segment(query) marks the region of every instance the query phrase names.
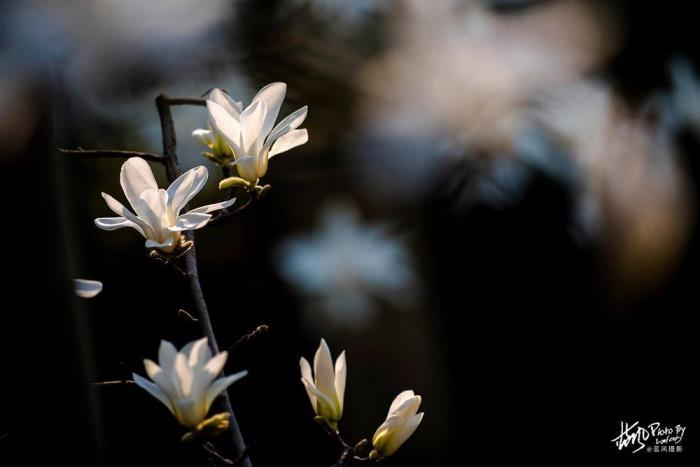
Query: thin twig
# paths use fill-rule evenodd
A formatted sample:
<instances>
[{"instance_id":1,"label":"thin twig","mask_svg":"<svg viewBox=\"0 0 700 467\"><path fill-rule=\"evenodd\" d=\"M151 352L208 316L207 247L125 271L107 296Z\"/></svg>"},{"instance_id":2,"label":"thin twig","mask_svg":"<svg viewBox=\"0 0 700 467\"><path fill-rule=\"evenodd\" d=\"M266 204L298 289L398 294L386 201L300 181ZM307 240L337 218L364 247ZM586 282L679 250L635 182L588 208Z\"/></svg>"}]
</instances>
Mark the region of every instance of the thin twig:
<instances>
[{"instance_id":1,"label":"thin twig","mask_svg":"<svg viewBox=\"0 0 700 467\"><path fill-rule=\"evenodd\" d=\"M134 151L117 150L107 149L94 149L86 150L81 148L75 149L68 149L58 148L59 153L66 155L72 155L80 157L118 158L122 158L139 157L143 159L155 162L164 163L165 158L158 154Z\"/></svg>"},{"instance_id":2,"label":"thin twig","mask_svg":"<svg viewBox=\"0 0 700 467\"><path fill-rule=\"evenodd\" d=\"M190 322L194 323L198 323L199 320L183 309L179 309L177 313L179 317Z\"/></svg>"},{"instance_id":3,"label":"thin twig","mask_svg":"<svg viewBox=\"0 0 700 467\"><path fill-rule=\"evenodd\" d=\"M258 326L251 332L242 336L232 345L227 349L229 353L236 348L241 345L249 342L255 339L265 333L269 330L269 326L263 324Z\"/></svg>"},{"instance_id":4,"label":"thin twig","mask_svg":"<svg viewBox=\"0 0 700 467\"><path fill-rule=\"evenodd\" d=\"M171 184L180 174L176 150L176 135L170 105L193 104L192 99L184 99L174 100L164 94L160 94L156 99L156 105L160 119L162 136L164 161L167 178ZM212 353L219 354L219 348L211 321L199 278L197 263L196 248L194 243L184 256L186 271L191 293L193 304L202 332L208 339L208 343ZM235 455L240 456L246 452L246 447L227 392L223 391L220 397L224 409L231 414L230 421L230 429ZM246 456L241 462L242 467L252 467L251 460ZM188 230L185 234L187 240L194 242L194 233Z\"/></svg>"},{"instance_id":5,"label":"thin twig","mask_svg":"<svg viewBox=\"0 0 700 467\"><path fill-rule=\"evenodd\" d=\"M214 447L211 443L203 443L201 446L205 451L217 461L225 465L234 465L234 462L227 458L226 458L217 452Z\"/></svg>"},{"instance_id":6,"label":"thin twig","mask_svg":"<svg viewBox=\"0 0 700 467\"><path fill-rule=\"evenodd\" d=\"M254 197L252 195L245 203L239 206L232 211L224 210L226 211L221 211L217 214L213 216L208 225L219 225L225 221L233 217L242 211L250 205L254 201Z\"/></svg>"},{"instance_id":7,"label":"thin twig","mask_svg":"<svg viewBox=\"0 0 700 467\"><path fill-rule=\"evenodd\" d=\"M379 461L374 459L367 457L358 456L357 451L363 450L367 444L367 440L363 439L353 446L346 442L342 436L339 430L330 428L327 423L318 417L315 419L327 432L332 439L339 444L342 449L341 455L337 462L330 467L345 467L353 464L354 463L375 463Z\"/></svg>"},{"instance_id":8,"label":"thin twig","mask_svg":"<svg viewBox=\"0 0 700 467\"><path fill-rule=\"evenodd\" d=\"M96 382L92 383L93 386L100 386L119 385L126 385L135 384L134 381L130 380L112 380L114 381L110 381Z\"/></svg>"}]
</instances>

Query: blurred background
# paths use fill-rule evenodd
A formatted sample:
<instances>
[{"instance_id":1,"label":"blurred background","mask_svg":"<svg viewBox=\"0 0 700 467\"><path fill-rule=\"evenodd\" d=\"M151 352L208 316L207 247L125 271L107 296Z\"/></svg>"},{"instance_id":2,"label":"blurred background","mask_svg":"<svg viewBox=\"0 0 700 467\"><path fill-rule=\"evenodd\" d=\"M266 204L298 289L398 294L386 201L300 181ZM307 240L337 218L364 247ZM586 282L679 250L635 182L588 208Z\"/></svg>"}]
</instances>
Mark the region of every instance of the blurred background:
<instances>
[{"instance_id":1,"label":"blurred background","mask_svg":"<svg viewBox=\"0 0 700 467\"><path fill-rule=\"evenodd\" d=\"M279 80L289 85L282 115L308 104L309 143L273 159L264 181L273 187L265 198L230 221L196 232L200 274L220 343L224 349L262 323L270 331L231 353L226 371L249 370L249 376L229 390L255 465L331 466L339 454L316 423L299 377L298 357L311 357L323 336L335 355L347 350L348 378L342 432L349 441L373 436L395 394L410 388L423 396L424 421L415 434L385 465L620 464L697 465L697 393L699 240L696 215L700 138L700 58L692 2L549 0L85 0L5 1L0 8L0 123L1 369L0 454L3 465L204 465L201 452L178 442L183 431L157 402L135 386L91 386L92 382L130 378L132 370L143 374L142 358L155 358L162 337L180 346L199 336L197 326L178 317L178 309L191 310L185 281L172 269L149 258L136 231L98 231L92 219L109 215L101 191L125 201L118 182L121 160L87 159L57 154L56 148L105 148L161 152L160 128L154 100L159 93L194 98L217 86L247 104L261 86ZM620 453L613 444L621 420L688 425L684 453ZM207 165L211 182L193 201L196 206L225 199L216 186L222 172L199 154L203 149L189 134L208 122L204 107L173 108L182 168ZM101 280L105 290L90 302L73 297L72 277ZM162 167L151 164L161 186L167 185Z\"/></svg>"}]
</instances>

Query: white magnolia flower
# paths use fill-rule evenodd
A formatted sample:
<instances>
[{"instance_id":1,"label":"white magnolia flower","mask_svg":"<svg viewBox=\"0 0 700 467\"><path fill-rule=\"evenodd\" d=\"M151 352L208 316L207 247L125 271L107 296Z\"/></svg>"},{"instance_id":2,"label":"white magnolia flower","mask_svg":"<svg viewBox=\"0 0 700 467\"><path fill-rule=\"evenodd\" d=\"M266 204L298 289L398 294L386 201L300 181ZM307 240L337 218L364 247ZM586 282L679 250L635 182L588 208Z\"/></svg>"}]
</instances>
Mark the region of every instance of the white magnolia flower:
<instances>
[{"instance_id":1,"label":"white magnolia flower","mask_svg":"<svg viewBox=\"0 0 700 467\"><path fill-rule=\"evenodd\" d=\"M303 356L300 360L301 380L305 387L312 406L317 416L321 417L326 420L331 427L335 428L343 413L343 403L347 371L345 354L344 350L337 359L334 367L330 351L324 339L322 339L314 358L314 377L309 363Z\"/></svg>"},{"instance_id":2,"label":"white magnolia flower","mask_svg":"<svg viewBox=\"0 0 700 467\"><path fill-rule=\"evenodd\" d=\"M92 298L99 294L102 291L103 285L100 281L80 279L74 279L74 284L75 292L78 297L85 298Z\"/></svg>"},{"instance_id":3,"label":"white magnolia flower","mask_svg":"<svg viewBox=\"0 0 700 467\"><path fill-rule=\"evenodd\" d=\"M259 179L266 174L269 158L307 142L308 134L306 129L298 129L306 117L308 108L304 106L291 114L274 126L286 92L286 84L280 82L267 85L258 92L249 106L244 109L241 103L235 101L220 89L215 89L210 92L207 101L209 116L209 130L198 129L193 132L193 136L219 154L215 154L216 158L233 158L231 165L236 167L240 178L232 177L221 182L221 188L237 185L250 185L254 187Z\"/></svg>"},{"instance_id":4,"label":"white magnolia flower","mask_svg":"<svg viewBox=\"0 0 700 467\"><path fill-rule=\"evenodd\" d=\"M152 382L136 374L132 374L134 382L166 406L181 425L192 429L204 420L214 400L233 383L244 377L248 371L244 371L225 377L215 379L221 372L226 362L228 353L224 351L212 357L206 337L189 343L178 352L171 342L162 340L159 349L158 364L148 359L144 359L144 367Z\"/></svg>"},{"instance_id":5,"label":"white magnolia flower","mask_svg":"<svg viewBox=\"0 0 700 467\"><path fill-rule=\"evenodd\" d=\"M416 276L412 266L412 259L404 243L388 234L382 226L364 223L354 206L343 204L334 204L327 207L322 214L317 230L309 234L289 239L281 246L279 265L282 276L299 290L308 301L309 308L323 312L331 323L341 327L359 328L369 323L377 308L377 299L386 300L398 308L402 308L415 301L418 295Z\"/></svg>"},{"instance_id":6,"label":"white magnolia flower","mask_svg":"<svg viewBox=\"0 0 700 467\"><path fill-rule=\"evenodd\" d=\"M235 199L200 207L180 216L180 212L184 207L204 186L208 177L208 170L203 166L198 166L184 173L166 189L159 189L150 167L146 161L137 157L128 159L121 167L120 182L126 196L136 215L107 193L101 194L111 209L121 217L95 218L95 225L104 230L114 230L125 227L130 227L138 231L146 239L145 248L156 248L166 253L170 253L178 246L182 231L198 229L205 226L212 217L209 213L233 205Z\"/></svg>"},{"instance_id":7,"label":"white magnolia flower","mask_svg":"<svg viewBox=\"0 0 700 467\"><path fill-rule=\"evenodd\" d=\"M391 405L385 422L381 424L373 436L372 443L374 448L370 455L371 458L377 458L391 455L396 452L401 445L412 435L422 420L424 413L416 413L421 403L421 396L417 395L411 390L407 390L400 393L394 400Z\"/></svg>"}]
</instances>

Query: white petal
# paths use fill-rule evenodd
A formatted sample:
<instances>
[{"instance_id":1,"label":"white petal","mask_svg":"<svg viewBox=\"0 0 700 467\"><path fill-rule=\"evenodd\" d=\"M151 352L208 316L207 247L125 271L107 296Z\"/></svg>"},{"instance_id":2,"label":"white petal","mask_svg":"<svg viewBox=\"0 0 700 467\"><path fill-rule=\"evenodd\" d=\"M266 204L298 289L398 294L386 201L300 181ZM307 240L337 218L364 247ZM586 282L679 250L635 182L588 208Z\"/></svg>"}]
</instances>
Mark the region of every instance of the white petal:
<instances>
[{"instance_id":1,"label":"white petal","mask_svg":"<svg viewBox=\"0 0 700 467\"><path fill-rule=\"evenodd\" d=\"M320 401L328 407L332 408L336 406L334 402L328 396L317 389L311 381L301 378L301 380L306 389L310 399L311 399L313 395L314 400L313 404L314 410L318 415L318 402Z\"/></svg>"},{"instance_id":2,"label":"white petal","mask_svg":"<svg viewBox=\"0 0 700 467\"><path fill-rule=\"evenodd\" d=\"M129 227L134 229L138 231L142 236L146 237L145 233L141 227L135 223L123 217L108 217L106 218L98 218L94 220L95 225L100 229L109 231L116 230L122 228Z\"/></svg>"},{"instance_id":3,"label":"white petal","mask_svg":"<svg viewBox=\"0 0 700 467\"><path fill-rule=\"evenodd\" d=\"M167 227L169 224L167 217L167 192L162 189L148 189L141 194L137 203L134 207L138 214L140 219L144 221L152 231L154 235L154 240L163 241L167 238Z\"/></svg>"},{"instance_id":4,"label":"white petal","mask_svg":"<svg viewBox=\"0 0 700 467\"><path fill-rule=\"evenodd\" d=\"M191 428L195 428L197 424L205 418L206 414L204 407L203 402L195 399L185 398L183 399L174 400L174 413L179 422L184 426Z\"/></svg>"},{"instance_id":5,"label":"white petal","mask_svg":"<svg viewBox=\"0 0 700 467\"><path fill-rule=\"evenodd\" d=\"M412 416L416 414L421 403L421 396L417 395L404 400L389 416L390 417L397 416L405 419Z\"/></svg>"},{"instance_id":6,"label":"white petal","mask_svg":"<svg viewBox=\"0 0 700 467\"><path fill-rule=\"evenodd\" d=\"M158 188L157 184L150 167L146 161L138 157L134 157L127 160L122 166L120 173L120 182L127 199L133 208L136 209L136 205L142 193L147 190L154 190Z\"/></svg>"},{"instance_id":7,"label":"white petal","mask_svg":"<svg viewBox=\"0 0 700 467\"><path fill-rule=\"evenodd\" d=\"M173 409L169 400L165 393L161 390L158 386L137 374L132 373L132 378L135 384L145 390L150 394L157 399L162 403L173 413Z\"/></svg>"},{"instance_id":8,"label":"white petal","mask_svg":"<svg viewBox=\"0 0 700 467\"><path fill-rule=\"evenodd\" d=\"M269 84L261 89L252 100L253 103L257 101L264 101L267 110L260 133L262 138L266 137L273 128L286 93L287 84L280 82L279 82ZM261 146L264 141L260 141Z\"/></svg>"},{"instance_id":9,"label":"white petal","mask_svg":"<svg viewBox=\"0 0 700 467\"><path fill-rule=\"evenodd\" d=\"M169 206L172 210L174 216L178 216L182 208L198 193L202 190L205 185L208 178L208 170L203 166L199 166L189 170L176 179L167 189Z\"/></svg>"},{"instance_id":10,"label":"white petal","mask_svg":"<svg viewBox=\"0 0 700 467\"><path fill-rule=\"evenodd\" d=\"M299 362L300 366L301 374L302 378L304 378L310 381L313 381L313 377L311 367L309 363L306 358L302 357L301 357Z\"/></svg>"},{"instance_id":11,"label":"white petal","mask_svg":"<svg viewBox=\"0 0 700 467\"><path fill-rule=\"evenodd\" d=\"M100 281L80 279L74 279L74 283L75 291L76 295L82 298L92 298L99 294L102 291L103 285Z\"/></svg>"},{"instance_id":12,"label":"white petal","mask_svg":"<svg viewBox=\"0 0 700 467\"><path fill-rule=\"evenodd\" d=\"M313 386L313 377L310 365L308 361L302 356L299 362L301 373L302 382L306 381ZM305 383L305 388L311 404L316 412L316 396L307 388Z\"/></svg>"},{"instance_id":13,"label":"white petal","mask_svg":"<svg viewBox=\"0 0 700 467\"><path fill-rule=\"evenodd\" d=\"M241 132L241 126L237 118L235 118L220 105L210 100L207 100L207 106L209 113L211 125L224 139L229 144L237 157L241 152L240 144Z\"/></svg>"},{"instance_id":14,"label":"white petal","mask_svg":"<svg viewBox=\"0 0 700 467\"><path fill-rule=\"evenodd\" d=\"M411 398L416 394L411 390L407 390L402 392L398 395L396 397L393 401L391 405L388 413L387 418L393 414L405 401Z\"/></svg>"},{"instance_id":15,"label":"white petal","mask_svg":"<svg viewBox=\"0 0 700 467\"><path fill-rule=\"evenodd\" d=\"M220 374L226 362L228 355L228 351L223 351L210 359L206 364L204 368L205 371L210 374L214 377Z\"/></svg>"},{"instance_id":16,"label":"white petal","mask_svg":"<svg viewBox=\"0 0 700 467\"><path fill-rule=\"evenodd\" d=\"M167 373L172 373L174 369L175 360L178 353L174 345L170 342L166 340L161 340L158 353L158 358L159 366Z\"/></svg>"},{"instance_id":17,"label":"white petal","mask_svg":"<svg viewBox=\"0 0 700 467\"><path fill-rule=\"evenodd\" d=\"M226 93L218 88L214 88L209 94L207 99L210 100L224 108L229 114L237 120L240 120L240 116L242 112L241 104L233 99Z\"/></svg>"},{"instance_id":18,"label":"white petal","mask_svg":"<svg viewBox=\"0 0 700 467\"><path fill-rule=\"evenodd\" d=\"M224 351L211 358L204 364L203 368L198 368L196 373L193 387L192 396L198 398L204 398L206 389L222 371L227 359L228 353Z\"/></svg>"},{"instance_id":19,"label":"white petal","mask_svg":"<svg viewBox=\"0 0 700 467\"><path fill-rule=\"evenodd\" d=\"M308 107L304 106L283 119L272 131L265 142L265 147L268 148L274 143L276 139L289 132L299 127L305 119L308 111Z\"/></svg>"},{"instance_id":20,"label":"white petal","mask_svg":"<svg viewBox=\"0 0 700 467\"><path fill-rule=\"evenodd\" d=\"M245 156L235 161L231 166L236 166L240 177L243 178L252 183L256 182L263 174L259 174L257 171L257 158L250 156Z\"/></svg>"},{"instance_id":21,"label":"white petal","mask_svg":"<svg viewBox=\"0 0 700 467\"><path fill-rule=\"evenodd\" d=\"M256 174L260 177L264 176L267 170L269 156L267 151L263 151L259 153L259 154L256 160Z\"/></svg>"},{"instance_id":22,"label":"white petal","mask_svg":"<svg viewBox=\"0 0 700 467\"><path fill-rule=\"evenodd\" d=\"M207 214L219 210L227 208L231 206L236 202L236 198L232 198L232 199L217 203L207 205L196 208L188 212L188 214L194 213Z\"/></svg>"},{"instance_id":23,"label":"white petal","mask_svg":"<svg viewBox=\"0 0 700 467\"><path fill-rule=\"evenodd\" d=\"M114 198L108 194L103 192L104 193L100 193L110 209L114 212L120 216L124 217L129 220L138 225L146 237L149 232L149 228L145 222L139 218L133 213Z\"/></svg>"},{"instance_id":24,"label":"white petal","mask_svg":"<svg viewBox=\"0 0 700 467\"><path fill-rule=\"evenodd\" d=\"M208 146L213 143L214 136L210 130L201 129L197 129L192 132L192 135L197 141L206 146Z\"/></svg>"},{"instance_id":25,"label":"white petal","mask_svg":"<svg viewBox=\"0 0 700 467\"><path fill-rule=\"evenodd\" d=\"M187 360L184 354L178 353L175 359L173 381L183 397L189 397L192 392L192 388L194 380L194 375L192 370L188 365Z\"/></svg>"},{"instance_id":26,"label":"white petal","mask_svg":"<svg viewBox=\"0 0 700 467\"><path fill-rule=\"evenodd\" d=\"M276 155L306 143L308 140L308 133L306 129L300 129L291 131L285 134L275 141L271 148L269 155L270 158Z\"/></svg>"},{"instance_id":27,"label":"white petal","mask_svg":"<svg viewBox=\"0 0 700 467\"><path fill-rule=\"evenodd\" d=\"M318 390L319 391L327 396L330 400L334 401L337 399L335 387L335 378L333 364L330 351L324 339L321 339L319 347L315 355L314 362L315 385ZM338 403L333 403L330 407L336 407Z\"/></svg>"},{"instance_id":28,"label":"white petal","mask_svg":"<svg viewBox=\"0 0 700 467\"><path fill-rule=\"evenodd\" d=\"M194 230L203 227L210 221L212 216L209 214L198 213L188 212L189 213L179 216L175 225L170 227L169 226L169 230L175 232L179 231Z\"/></svg>"},{"instance_id":29,"label":"white petal","mask_svg":"<svg viewBox=\"0 0 700 467\"><path fill-rule=\"evenodd\" d=\"M386 455L391 455L396 452L401 445L413 434L421 422L424 414L420 413L413 416L395 429L394 433L389 437L389 441L386 445L382 453Z\"/></svg>"},{"instance_id":30,"label":"white petal","mask_svg":"<svg viewBox=\"0 0 700 467\"><path fill-rule=\"evenodd\" d=\"M228 388L230 385L246 376L248 372L246 371L242 371L226 377L220 378L213 382L211 386L207 390L205 398L205 404L207 412L213 402L219 394Z\"/></svg>"},{"instance_id":31,"label":"white petal","mask_svg":"<svg viewBox=\"0 0 700 467\"><path fill-rule=\"evenodd\" d=\"M163 369L150 359L143 359L144 367L149 378L171 399L178 397L179 392L176 388L169 374L163 371Z\"/></svg>"},{"instance_id":32,"label":"white petal","mask_svg":"<svg viewBox=\"0 0 700 467\"><path fill-rule=\"evenodd\" d=\"M380 441L379 437L382 435L382 432L388 429L389 425L387 421L384 421L375 431L375 432L372 438L372 443L375 448L379 448L381 447L377 445Z\"/></svg>"},{"instance_id":33,"label":"white petal","mask_svg":"<svg viewBox=\"0 0 700 467\"><path fill-rule=\"evenodd\" d=\"M204 367L205 363L211 358L211 352L208 345L208 339L204 337L191 343L182 350L181 353L185 354L188 360L188 365L192 368Z\"/></svg>"},{"instance_id":34,"label":"white petal","mask_svg":"<svg viewBox=\"0 0 700 467\"><path fill-rule=\"evenodd\" d=\"M262 143L259 138L267 110L265 103L262 101L256 101L244 110L241 116L241 149L245 155L257 155L262 147Z\"/></svg>"},{"instance_id":35,"label":"white petal","mask_svg":"<svg viewBox=\"0 0 700 467\"><path fill-rule=\"evenodd\" d=\"M336 361L335 368L335 388L340 407L342 413L343 405L347 371L345 351L343 351Z\"/></svg>"}]
</instances>

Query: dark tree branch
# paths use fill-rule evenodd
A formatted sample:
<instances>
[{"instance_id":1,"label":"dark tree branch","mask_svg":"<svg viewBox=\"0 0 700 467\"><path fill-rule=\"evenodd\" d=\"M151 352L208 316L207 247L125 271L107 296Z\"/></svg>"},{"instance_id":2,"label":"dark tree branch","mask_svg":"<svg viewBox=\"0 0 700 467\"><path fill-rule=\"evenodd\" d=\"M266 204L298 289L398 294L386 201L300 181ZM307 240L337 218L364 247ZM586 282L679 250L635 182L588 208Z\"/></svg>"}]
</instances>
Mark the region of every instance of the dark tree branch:
<instances>
[{"instance_id":1,"label":"dark tree branch","mask_svg":"<svg viewBox=\"0 0 700 467\"><path fill-rule=\"evenodd\" d=\"M225 465L234 465L234 462L229 459L224 457L215 450L214 446L210 443L204 443L200 446L206 451L208 455L212 457L215 463L219 463Z\"/></svg>"},{"instance_id":2,"label":"dark tree branch","mask_svg":"<svg viewBox=\"0 0 700 467\"><path fill-rule=\"evenodd\" d=\"M239 206L235 209L231 211L225 210L226 211L221 211L213 216L208 225L219 225L233 217L242 211L250 205L255 199L251 196L245 203Z\"/></svg>"},{"instance_id":3,"label":"dark tree branch","mask_svg":"<svg viewBox=\"0 0 700 467\"><path fill-rule=\"evenodd\" d=\"M340 458L330 467L346 467L353 464L374 463L378 462L380 460L367 457L358 456L357 452L365 449L368 443L366 439L363 439L353 446L346 442L342 436L339 430L330 428L325 421L318 417L315 419L327 432L332 441L340 445L342 452Z\"/></svg>"},{"instance_id":4,"label":"dark tree branch","mask_svg":"<svg viewBox=\"0 0 700 467\"><path fill-rule=\"evenodd\" d=\"M168 102L170 106L188 105L197 106L206 106L206 98L168 98Z\"/></svg>"},{"instance_id":5,"label":"dark tree branch","mask_svg":"<svg viewBox=\"0 0 700 467\"><path fill-rule=\"evenodd\" d=\"M165 159L163 156L157 154L134 151L104 149L96 149L86 150L81 148L75 149L68 149L58 148L59 153L66 155L71 155L79 157L117 158L125 158L138 157L155 162L164 163Z\"/></svg>"},{"instance_id":6,"label":"dark tree branch","mask_svg":"<svg viewBox=\"0 0 700 467\"><path fill-rule=\"evenodd\" d=\"M178 105L193 104L194 99L170 99L166 94L161 94L156 99L156 105L160 118L162 135L164 163L168 180L171 184L181 173L178 162L176 150L176 137L170 105ZM211 321L199 278L197 263L196 248L194 243L184 255L185 263L185 270L188 280L194 308L203 334L207 337L210 348L214 354L219 353L219 348ZM220 397L224 409L231 414L230 421L230 432L235 454L241 457L247 450L231 404L228 392L224 391ZM240 462L243 467L253 467L249 457L245 455ZM186 240L194 242L194 234L191 230L185 233Z\"/></svg>"}]
</instances>

